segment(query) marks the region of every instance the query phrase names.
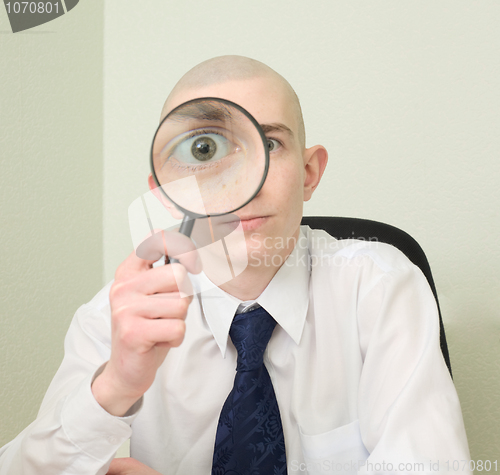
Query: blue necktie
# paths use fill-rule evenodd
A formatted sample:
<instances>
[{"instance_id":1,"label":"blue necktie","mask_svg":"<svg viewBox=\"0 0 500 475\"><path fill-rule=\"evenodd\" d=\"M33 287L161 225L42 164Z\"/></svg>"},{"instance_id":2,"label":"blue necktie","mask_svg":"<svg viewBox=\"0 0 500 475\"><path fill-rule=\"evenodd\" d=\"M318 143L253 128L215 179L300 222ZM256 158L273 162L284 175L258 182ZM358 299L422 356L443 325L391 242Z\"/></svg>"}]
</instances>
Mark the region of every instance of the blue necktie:
<instances>
[{"instance_id":1,"label":"blue necktie","mask_svg":"<svg viewBox=\"0 0 500 475\"><path fill-rule=\"evenodd\" d=\"M260 307L249 312L235 315L229 334L238 353L236 374L233 388L223 406L218 423L213 460L212 475L283 475L287 474L284 436L279 409L271 380L263 362L263 355L277 322L264 309Z\"/></svg>"}]
</instances>

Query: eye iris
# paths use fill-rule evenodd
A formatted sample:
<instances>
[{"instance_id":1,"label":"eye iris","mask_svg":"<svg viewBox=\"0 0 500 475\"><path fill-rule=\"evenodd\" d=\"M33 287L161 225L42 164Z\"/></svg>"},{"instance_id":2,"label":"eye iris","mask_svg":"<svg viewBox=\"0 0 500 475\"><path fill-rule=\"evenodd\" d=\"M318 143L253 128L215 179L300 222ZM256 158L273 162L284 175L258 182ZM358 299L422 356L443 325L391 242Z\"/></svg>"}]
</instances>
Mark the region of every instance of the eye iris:
<instances>
[{"instance_id":1,"label":"eye iris","mask_svg":"<svg viewBox=\"0 0 500 475\"><path fill-rule=\"evenodd\" d=\"M191 148L192 153L195 158L200 161L206 161L211 159L215 154L217 150L217 146L214 140L210 138L205 136L206 137L201 137L195 140Z\"/></svg>"}]
</instances>

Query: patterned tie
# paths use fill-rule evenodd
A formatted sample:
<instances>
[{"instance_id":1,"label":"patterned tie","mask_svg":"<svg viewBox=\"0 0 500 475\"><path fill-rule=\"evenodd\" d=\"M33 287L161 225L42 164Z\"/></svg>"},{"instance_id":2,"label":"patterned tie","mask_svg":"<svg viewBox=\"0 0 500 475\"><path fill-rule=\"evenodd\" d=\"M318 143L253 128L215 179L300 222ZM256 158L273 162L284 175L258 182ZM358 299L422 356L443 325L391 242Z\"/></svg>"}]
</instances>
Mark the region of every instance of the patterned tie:
<instances>
[{"instance_id":1,"label":"patterned tie","mask_svg":"<svg viewBox=\"0 0 500 475\"><path fill-rule=\"evenodd\" d=\"M279 410L273 387L268 372L263 363L264 352L277 322L261 306L259 308L235 316L229 334L238 353L236 374L233 388L223 406L218 423L213 460L212 475L287 475L284 435Z\"/></svg>"}]
</instances>

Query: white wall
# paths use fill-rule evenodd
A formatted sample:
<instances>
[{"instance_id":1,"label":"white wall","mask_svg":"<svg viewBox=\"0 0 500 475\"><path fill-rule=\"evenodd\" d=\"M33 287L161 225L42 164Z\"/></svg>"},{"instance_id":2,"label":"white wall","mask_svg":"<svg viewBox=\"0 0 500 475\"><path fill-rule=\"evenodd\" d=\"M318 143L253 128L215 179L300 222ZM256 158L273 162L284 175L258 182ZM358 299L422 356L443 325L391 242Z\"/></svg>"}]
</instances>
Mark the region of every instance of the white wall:
<instances>
[{"instance_id":1,"label":"white wall","mask_svg":"<svg viewBox=\"0 0 500 475\"><path fill-rule=\"evenodd\" d=\"M259 59L277 70L291 82L302 101L309 144L323 143L330 152L330 165L313 201L306 206L306 214L355 216L384 221L405 229L421 243L429 258L439 292L458 392L461 400L473 459L497 459L500 442L500 381L498 377L500 314L500 250L497 244L500 227L498 214L500 75L500 3L496 1L435 0L403 1L278 0L272 1L199 0L136 2L109 0L105 2L104 99L104 261L106 281L113 277L114 269L132 249L127 222L127 206L147 189L148 153L163 101L180 76L200 61L222 54L241 54Z\"/></svg>"},{"instance_id":2,"label":"white wall","mask_svg":"<svg viewBox=\"0 0 500 475\"><path fill-rule=\"evenodd\" d=\"M102 285L102 109L103 5L97 0L85 0L66 15L35 29L12 34L4 6L0 5L0 278L0 447L12 439L35 418L43 396L62 359L64 337L76 308L91 298Z\"/></svg>"}]
</instances>

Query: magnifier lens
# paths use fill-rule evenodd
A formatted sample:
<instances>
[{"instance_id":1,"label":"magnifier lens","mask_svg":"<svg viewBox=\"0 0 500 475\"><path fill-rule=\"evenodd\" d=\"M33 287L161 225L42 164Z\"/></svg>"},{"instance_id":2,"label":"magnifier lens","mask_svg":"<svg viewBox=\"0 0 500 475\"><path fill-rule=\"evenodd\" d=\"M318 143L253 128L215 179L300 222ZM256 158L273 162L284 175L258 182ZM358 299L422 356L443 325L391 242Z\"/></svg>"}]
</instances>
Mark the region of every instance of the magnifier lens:
<instances>
[{"instance_id":1,"label":"magnifier lens","mask_svg":"<svg viewBox=\"0 0 500 475\"><path fill-rule=\"evenodd\" d=\"M268 163L268 153L267 142L261 129L252 116L238 105L221 99L203 98L185 103L170 112L162 122L156 133L152 150L152 168L154 176L168 198L184 213L194 217L212 216L230 213L244 206L258 193L267 175Z\"/></svg>"}]
</instances>

